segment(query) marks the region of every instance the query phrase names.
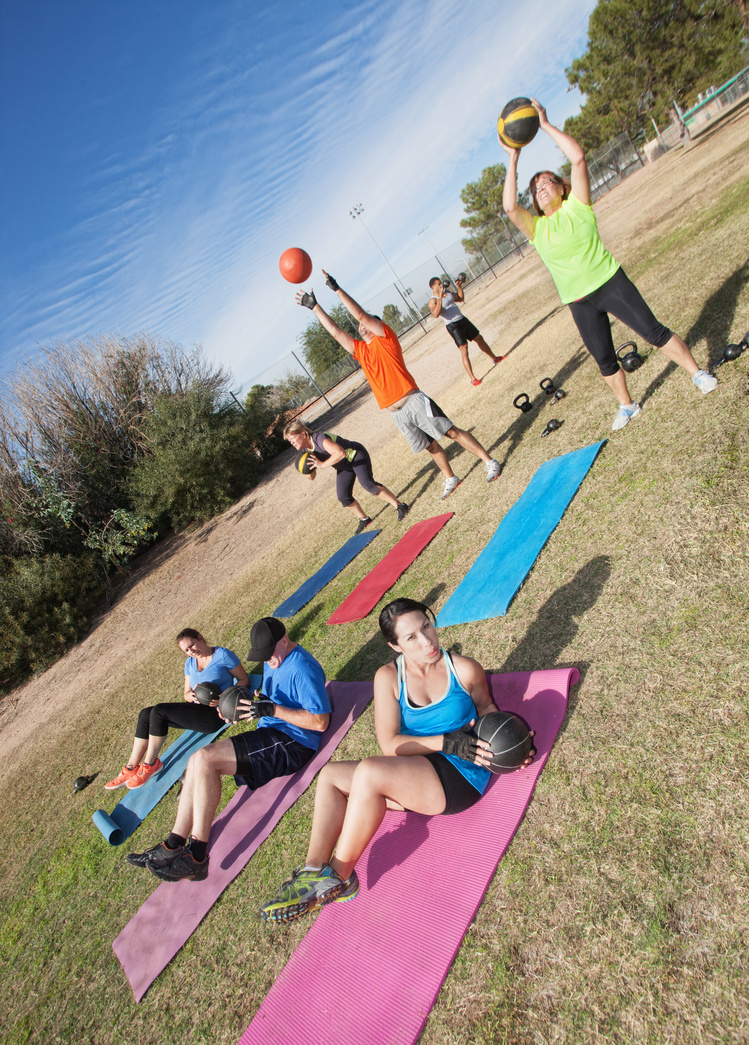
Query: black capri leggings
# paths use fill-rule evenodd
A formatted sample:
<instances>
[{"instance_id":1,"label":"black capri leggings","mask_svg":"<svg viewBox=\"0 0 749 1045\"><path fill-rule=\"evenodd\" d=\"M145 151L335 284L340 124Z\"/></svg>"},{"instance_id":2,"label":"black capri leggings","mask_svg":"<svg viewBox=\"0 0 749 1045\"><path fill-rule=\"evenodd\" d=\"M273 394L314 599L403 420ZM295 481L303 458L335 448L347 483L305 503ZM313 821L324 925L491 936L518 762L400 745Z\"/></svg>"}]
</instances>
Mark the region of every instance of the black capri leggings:
<instances>
[{"instance_id":1,"label":"black capri leggings","mask_svg":"<svg viewBox=\"0 0 749 1045\"><path fill-rule=\"evenodd\" d=\"M224 722L219 716L216 709L205 705L184 701L177 703L162 703L142 709L139 714L135 734L136 739L147 739L149 735L160 737L166 736L170 726L205 733L215 732Z\"/></svg>"},{"instance_id":2,"label":"black capri leggings","mask_svg":"<svg viewBox=\"0 0 749 1045\"><path fill-rule=\"evenodd\" d=\"M375 481L373 477L371 459L367 450L362 445L357 451L352 461L346 461L336 466L336 491L338 499L342 506L348 507L353 503L354 499L352 491L357 478L365 491L375 496L380 493L381 485Z\"/></svg>"},{"instance_id":3,"label":"black capri leggings","mask_svg":"<svg viewBox=\"0 0 749 1045\"><path fill-rule=\"evenodd\" d=\"M659 323L635 286L620 267L615 274L600 287L585 297L568 305L586 347L598 365L602 376L612 376L620 369L612 337L609 313L625 323L647 342L661 349L673 335L671 330Z\"/></svg>"}]
</instances>

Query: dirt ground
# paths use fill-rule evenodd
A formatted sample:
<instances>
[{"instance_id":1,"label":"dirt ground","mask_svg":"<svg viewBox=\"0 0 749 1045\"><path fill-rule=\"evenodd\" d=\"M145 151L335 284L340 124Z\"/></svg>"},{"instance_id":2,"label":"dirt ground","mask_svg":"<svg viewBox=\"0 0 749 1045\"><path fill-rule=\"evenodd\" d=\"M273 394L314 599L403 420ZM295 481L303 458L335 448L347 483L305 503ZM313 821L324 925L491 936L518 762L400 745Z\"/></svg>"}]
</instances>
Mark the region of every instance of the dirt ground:
<instances>
[{"instance_id":1,"label":"dirt ground","mask_svg":"<svg viewBox=\"0 0 749 1045\"><path fill-rule=\"evenodd\" d=\"M117 593L115 604L98 618L87 637L46 672L9 695L0 710L0 782L8 769L18 770L17 754L39 729L65 717L66 711L86 693L113 690L121 670L149 656L155 644L166 642L182 628L200 622L202 609L217 597L217 570L223 578L238 578L250 563L265 557L273 569L273 547L280 547L289 527L318 499L332 496L332 483L325 481L303 483L290 473L291 451L281 456L265 479L227 512L195 530L172 537L139 558ZM509 357L490 373L502 376L513 371L512 353L530 332L516 322L505 328L501 320L502 303L533 287L537 316L539 286L549 295L549 317L564 312L554 294L550 278L533 251L497 280L491 280L472 294L469 288L464 312L478 325L494 350ZM617 242L617 253L626 252L634 225L623 203L627 195L638 192L644 178L652 181L653 191L644 210L640 202L639 228L654 228L673 217L681 191L689 191L694 182L680 186L679 148L630 177L622 186L595 205L604 241ZM440 322L433 321L427 334L405 348L406 362L421 386L438 401L458 388L461 394L481 395L488 386L470 390L458 353ZM373 454L376 475L378 451L401 439L386 411L380 411L362 378L359 390L321 420L324 426L363 441ZM733 175L731 155L720 168L713 164L709 148L701 148L699 193L717 196ZM746 137L749 113L737 114L730 136L740 142ZM455 423L469 427L464 406ZM484 362L475 346L470 352L475 364Z\"/></svg>"}]
</instances>

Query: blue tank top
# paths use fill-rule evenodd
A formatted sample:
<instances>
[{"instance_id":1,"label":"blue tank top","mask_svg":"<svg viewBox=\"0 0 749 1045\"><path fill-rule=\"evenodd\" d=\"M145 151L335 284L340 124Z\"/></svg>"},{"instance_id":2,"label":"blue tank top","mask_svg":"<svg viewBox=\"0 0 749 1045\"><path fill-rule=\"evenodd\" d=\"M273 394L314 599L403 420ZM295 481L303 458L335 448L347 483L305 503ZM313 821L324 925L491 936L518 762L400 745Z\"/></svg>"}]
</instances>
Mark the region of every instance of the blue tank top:
<instances>
[{"instance_id":1,"label":"blue tank top","mask_svg":"<svg viewBox=\"0 0 749 1045\"><path fill-rule=\"evenodd\" d=\"M434 736L455 731L477 717L476 708L470 695L460 682L448 653L442 648L442 653L448 668L448 687L441 699L424 706L415 705L408 698L402 654L397 659L398 698L401 709L401 733L405 735L422 736ZM458 756L448 754L444 755L477 791L483 795L491 775L488 770Z\"/></svg>"}]
</instances>

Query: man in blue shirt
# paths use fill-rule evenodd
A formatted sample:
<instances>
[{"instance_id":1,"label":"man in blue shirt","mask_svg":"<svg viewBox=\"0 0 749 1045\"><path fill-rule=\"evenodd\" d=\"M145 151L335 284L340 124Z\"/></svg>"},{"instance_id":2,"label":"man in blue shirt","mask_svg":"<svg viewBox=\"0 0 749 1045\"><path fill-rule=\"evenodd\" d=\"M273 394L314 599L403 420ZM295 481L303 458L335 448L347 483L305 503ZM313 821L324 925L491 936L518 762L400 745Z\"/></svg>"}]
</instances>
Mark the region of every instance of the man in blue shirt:
<instances>
[{"instance_id":1,"label":"man in blue shirt","mask_svg":"<svg viewBox=\"0 0 749 1045\"><path fill-rule=\"evenodd\" d=\"M183 879L202 880L207 877L209 861L207 845L211 824L221 797L221 777L232 774L237 784L256 789L275 777L291 774L305 765L319 748L322 734L328 726L331 709L326 689L323 669L315 658L290 638L281 620L269 617L256 622L251 631L251 648L246 662L264 662L263 692L239 701L240 720L257 720L257 728L217 742L198 751L189 760L174 828L165 841L142 853L127 855L128 863L145 868L164 881L177 881Z\"/></svg>"}]
</instances>

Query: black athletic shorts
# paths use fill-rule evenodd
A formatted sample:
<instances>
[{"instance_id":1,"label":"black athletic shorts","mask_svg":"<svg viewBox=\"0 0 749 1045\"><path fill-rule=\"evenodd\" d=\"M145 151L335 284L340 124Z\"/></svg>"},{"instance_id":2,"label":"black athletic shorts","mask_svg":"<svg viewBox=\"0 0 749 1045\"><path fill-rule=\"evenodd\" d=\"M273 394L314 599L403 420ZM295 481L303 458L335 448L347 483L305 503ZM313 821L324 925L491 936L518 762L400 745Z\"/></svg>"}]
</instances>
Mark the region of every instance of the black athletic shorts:
<instances>
[{"instance_id":1,"label":"black athletic shorts","mask_svg":"<svg viewBox=\"0 0 749 1045\"><path fill-rule=\"evenodd\" d=\"M464 316L460 319L447 325L446 330L452 337L458 347L466 345L468 341L473 341L480 333L478 329L467 317Z\"/></svg>"},{"instance_id":2,"label":"black athletic shorts","mask_svg":"<svg viewBox=\"0 0 749 1045\"><path fill-rule=\"evenodd\" d=\"M446 797L446 806L442 815L456 814L469 808L481 798L482 794L473 786L467 780L442 752L434 752L424 756L431 763L440 779Z\"/></svg>"},{"instance_id":3,"label":"black athletic shorts","mask_svg":"<svg viewBox=\"0 0 749 1045\"><path fill-rule=\"evenodd\" d=\"M255 790L275 777L285 776L295 772L306 764L315 754L314 750L294 740L286 733L273 727L262 727L229 738L233 743L237 765L237 771L234 777L237 786L245 785Z\"/></svg>"}]
</instances>

